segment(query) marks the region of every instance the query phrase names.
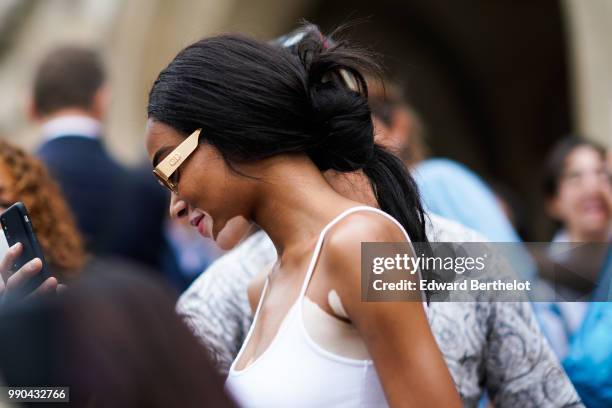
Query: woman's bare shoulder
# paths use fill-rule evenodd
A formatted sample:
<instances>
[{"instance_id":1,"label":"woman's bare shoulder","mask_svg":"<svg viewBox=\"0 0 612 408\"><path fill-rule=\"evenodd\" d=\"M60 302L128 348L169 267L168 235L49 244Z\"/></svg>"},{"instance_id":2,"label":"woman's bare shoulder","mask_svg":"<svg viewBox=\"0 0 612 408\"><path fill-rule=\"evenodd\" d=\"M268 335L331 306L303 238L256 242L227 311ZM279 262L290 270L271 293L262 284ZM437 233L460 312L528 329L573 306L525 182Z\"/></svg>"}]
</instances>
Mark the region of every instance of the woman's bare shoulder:
<instances>
[{"instance_id":1,"label":"woman's bare shoulder","mask_svg":"<svg viewBox=\"0 0 612 408\"><path fill-rule=\"evenodd\" d=\"M391 219L382 214L372 211L360 211L348 215L330 229L323 246L319 265L325 275L340 287L353 286L355 282L360 282L361 266L361 248L363 242L406 242L406 238L402 229Z\"/></svg>"},{"instance_id":2,"label":"woman's bare shoulder","mask_svg":"<svg viewBox=\"0 0 612 408\"><path fill-rule=\"evenodd\" d=\"M359 254L362 242L405 242L406 238L402 229L389 217L378 212L370 211L360 211L348 215L331 228L325 241L328 253L334 254L342 258L347 256L354 256L354 254ZM356 249L358 252L351 252Z\"/></svg>"}]
</instances>

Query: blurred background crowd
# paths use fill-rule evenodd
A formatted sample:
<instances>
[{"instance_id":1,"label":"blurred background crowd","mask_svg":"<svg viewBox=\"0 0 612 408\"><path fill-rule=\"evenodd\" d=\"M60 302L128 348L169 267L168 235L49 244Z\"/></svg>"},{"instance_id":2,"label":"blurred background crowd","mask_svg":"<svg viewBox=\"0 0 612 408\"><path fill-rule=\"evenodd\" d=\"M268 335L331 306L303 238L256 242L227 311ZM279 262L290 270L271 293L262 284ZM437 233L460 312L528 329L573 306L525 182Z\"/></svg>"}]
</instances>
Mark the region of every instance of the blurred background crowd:
<instances>
[{"instance_id":1,"label":"blurred background crowd","mask_svg":"<svg viewBox=\"0 0 612 408\"><path fill-rule=\"evenodd\" d=\"M144 0L74 1L4 0L0 10L1 27L0 79L5 96L0 103L0 130L7 138L31 149L40 143L40 132L28 118L24 107L36 67L44 54L55 46L67 43L91 45L103 53L112 94L105 122L105 144L120 163L134 165L145 157L141 136L146 118L142 111L150 85L161 68L186 44L202 36L220 32L237 31L261 38L273 38L293 29L300 17L315 22L326 32L347 21L363 21L351 34L351 39L380 53L390 78L395 80L425 125L426 144L433 155L452 158L474 170L513 205L514 215L521 236L528 240L548 240L555 229L545 214L538 175L542 172L542 158L563 135L576 132L605 145L609 143L612 126L610 118L612 91L600 84L609 81L612 62L606 43L612 6L604 0L590 2L545 0L517 5L506 2L478 2L445 4L425 1L323 2L308 0L276 1L148 1Z\"/></svg>"},{"instance_id":2,"label":"blurred background crowd","mask_svg":"<svg viewBox=\"0 0 612 408\"><path fill-rule=\"evenodd\" d=\"M358 22L350 30L350 39L375 51L385 66L386 86L371 81L370 103L379 140L396 152L413 172L428 210L463 224L495 242L549 241L609 243L612 230L612 153L612 54L608 40L612 35L612 2L606 0L472 1L429 1L205 0L1 0L0 9L0 136L0 206L5 207L22 200L29 209L49 264L61 281L72 282L80 270L98 270L108 263L147 274L173 287L178 295L225 251L202 237L183 221L168 218L168 194L154 180L143 146L147 93L158 73L181 48L199 38L221 32L241 32L268 40L293 30L302 17L329 32L345 21ZM612 314L601 305L559 303L536 306L543 328L560 360L574 358L565 367L578 373L579 356L570 347L590 323L603 333L596 340L581 338L581 353L589 347L608 353L591 360L590 368L612 363ZM567 285L588 299L595 287L609 288L612 278L611 253L602 254L588 286ZM142 323L149 336L157 336L161 330L153 320ZM612 393L612 374L600 374ZM150 296L163 302L170 301L150 288ZM131 293L118 293L118 300L130 303ZM110 297L112 288L102 286ZM65 302L78 302L77 295ZM137 279L126 284L143 284Z\"/></svg>"}]
</instances>

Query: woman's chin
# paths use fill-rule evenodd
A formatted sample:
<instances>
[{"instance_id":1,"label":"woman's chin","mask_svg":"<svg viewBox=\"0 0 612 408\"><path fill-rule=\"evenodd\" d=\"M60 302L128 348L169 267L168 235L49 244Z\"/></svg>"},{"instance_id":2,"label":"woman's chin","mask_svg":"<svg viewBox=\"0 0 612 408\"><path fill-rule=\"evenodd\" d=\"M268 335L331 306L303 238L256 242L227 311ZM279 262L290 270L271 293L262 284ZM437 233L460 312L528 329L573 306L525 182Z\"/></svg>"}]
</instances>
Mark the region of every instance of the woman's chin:
<instances>
[{"instance_id":1,"label":"woman's chin","mask_svg":"<svg viewBox=\"0 0 612 408\"><path fill-rule=\"evenodd\" d=\"M206 223L206 227L207 237L213 240L218 245L219 245L218 241L221 234L222 234L223 230L227 224L227 222L215 222L212 217L211 218L208 214L205 218Z\"/></svg>"},{"instance_id":2,"label":"woman's chin","mask_svg":"<svg viewBox=\"0 0 612 408\"><path fill-rule=\"evenodd\" d=\"M198 223L197 228L198 233L205 238L212 238L211 231L213 231L213 224L212 219L208 214L204 213L204 216L200 222Z\"/></svg>"},{"instance_id":3,"label":"woman's chin","mask_svg":"<svg viewBox=\"0 0 612 408\"><path fill-rule=\"evenodd\" d=\"M219 232L214 240L218 247L223 250L227 251L232 249L239 243L241 239L233 236L233 234L227 233L224 229Z\"/></svg>"},{"instance_id":4,"label":"woman's chin","mask_svg":"<svg viewBox=\"0 0 612 408\"><path fill-rule=\"evenodd\" d=\"M215 241L220 248L224 250L230 250L243 240L251 229L251 224L243 216L237 216L228 221L219 232Z\"/></svg>"},{"instance_id":5,"label":"woman's chin","mask_svg":"<svg viewBox=\"0 0 612 408\"><path fill-rule=\"evenodd\" d=\"M199 225L198 223L197 231L201 236L205 238L209 238L207 231L208 231L207 227L205 226L203 222L202 221Z\"/></svg>"}]
</instances>

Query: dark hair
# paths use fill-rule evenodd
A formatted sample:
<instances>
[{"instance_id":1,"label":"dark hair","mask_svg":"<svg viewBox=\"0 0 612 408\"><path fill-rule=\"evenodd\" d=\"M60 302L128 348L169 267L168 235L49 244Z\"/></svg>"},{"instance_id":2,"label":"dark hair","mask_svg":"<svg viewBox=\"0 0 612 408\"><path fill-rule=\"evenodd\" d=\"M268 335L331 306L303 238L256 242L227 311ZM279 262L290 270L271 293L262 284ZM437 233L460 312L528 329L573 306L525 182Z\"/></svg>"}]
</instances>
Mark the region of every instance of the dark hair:
<instances>
[{"instance_id":1,"label":"dark hair","mask_svg":"<svg viewBox=\"0 0 612 408\"><path fill-rule=\"evenodd\" d=\"M563 173L567 158L577 147L589 147L596 151L604 160L606 153L603 147L596 143L579 136L567 136L556 143L549 153L544 164L543 173L543 190L545 198L553 198L557 193L559 183Z\"/></svg>"},{"instance_id":2,"label":"dark hair","mask_svg":"<svg viewBox=\"0 0 612 408\"><path fill-rule=\"evenodd\" d=\"M86 270L82 279L70 287L61 296L36 298L0 310L0 333L3 343L0 353L0 375L6 386L32 386L41 385L70 387L70 402L75 406L100 407L201 407L205 406L220 407L235 406L224 393L222 380L211 365L207 352L174 310L175 297L160 280L136 271L115 266L104 269L98 267Z\"/></svg>"},{"instance_id":3,"label":"dark hair","mask_svg":"<svg viewBox=\"0 0 612 408\"><path fill-rule=\"evenodd\" d=\"M209 143L217 148L228 163L259 160L279 154L306 153L321 171L332 169L343 173L362 169L369 178L381 209L394 217L405 227L413 241L426 242L424 213L416 185L401 160L375 143L370 110L367 100L367 86L362 72L377 72L378 68L364 53L351 48L342 40L330 46L319 32L309 32L298 42L297 52L238 35L224 35L203 39L183 49L160 74L149 93L148 117L164 123L187 135L198 127L203 129L201 142ZM353 88L346 85L346 76L351 78Z\"/></svg>"},{"instance_id":4,"label":"dark hair","mask_svg":"<svg viewBox=\"0 0 612 408\"><path fill-rule=\"evenodd\" d=\"M47 54L38 67L34 78L33 95L35 107L40 114L47 115L64 108L77 108L90 109L92 104L95 93L105 81L105 73L101 59L95 51L87 48L72 46L65 46L56 49Z\"/></svg>"}]
</instances>

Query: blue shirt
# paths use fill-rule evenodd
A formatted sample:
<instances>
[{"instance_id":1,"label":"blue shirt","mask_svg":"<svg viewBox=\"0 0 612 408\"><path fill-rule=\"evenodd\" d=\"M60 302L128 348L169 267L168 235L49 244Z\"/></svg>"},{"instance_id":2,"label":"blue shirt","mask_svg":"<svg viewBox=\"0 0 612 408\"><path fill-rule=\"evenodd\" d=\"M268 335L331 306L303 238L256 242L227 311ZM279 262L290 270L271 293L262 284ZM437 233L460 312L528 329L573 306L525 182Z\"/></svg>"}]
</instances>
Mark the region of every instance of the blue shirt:
<instances>
[{"instance_id":1,"label":"blue shirt","mask_svg":"<svg viewBox=\"0 0 612 408\"><path fill-rule=\"evenodd\" d=\"M521 241L496 199L490 188L473 172L463 165L448 159L437 158L423 161L415 167L413 175L418 185L425 208L429 211L439 215L456 221L482 234L492 242L517 242Z\"/></svg>"}]
</instances>

